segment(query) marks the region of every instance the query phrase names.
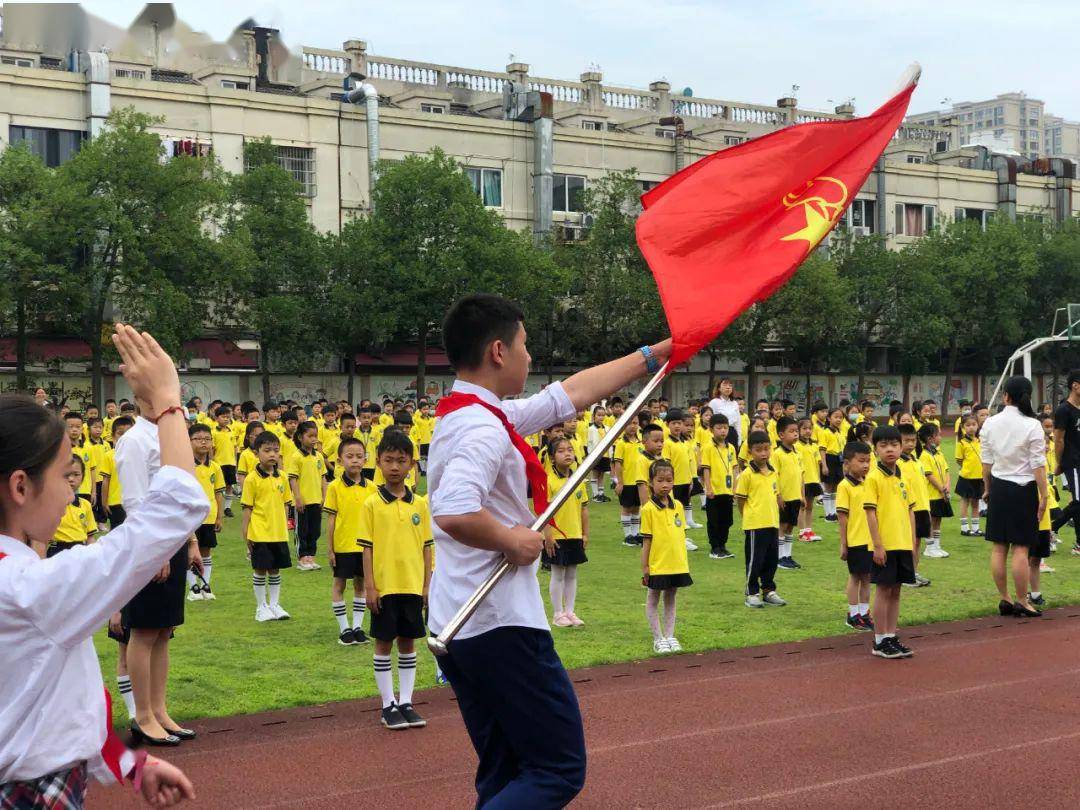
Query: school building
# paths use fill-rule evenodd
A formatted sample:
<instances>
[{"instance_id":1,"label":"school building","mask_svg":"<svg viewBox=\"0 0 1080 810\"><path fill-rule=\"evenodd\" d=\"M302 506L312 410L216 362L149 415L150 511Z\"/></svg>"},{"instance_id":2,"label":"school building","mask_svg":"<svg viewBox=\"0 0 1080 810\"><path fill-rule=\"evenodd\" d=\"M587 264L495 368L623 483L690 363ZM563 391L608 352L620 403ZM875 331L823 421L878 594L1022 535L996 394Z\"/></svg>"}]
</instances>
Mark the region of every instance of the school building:
<instances>
[{"instance_id":1,"label":"school building","mask_svg":"<svg viewBox=\"0 0 1080 810\"><path fill-rule=\"evenodd\" d=\"M636 169L643 191L710 153L794 124L850 118L858 111L849 103L828 111L803 109L791 95L766 104L698 97L690 90L660 79L643 89L607 83L600 70L586 70L576 80L538 76L526 62L515 61L496 71L371 54L363 39L347 39L340 48L285 48L280 31L254 25L237 29L227 42L216 42L186 26L168 4L151 4L128 29L116 28L74 5L6 4L0 36L0 147L22 141L50 165L59 165L99 130L112 110L131 107L159 118L165 159L194 152L213 155L227 171L243 172L243 142L268 135L277 146L279 162L299 180L314 226L330 233L369 209L371 184L380 161L394 161L438 147L461 162L483 203L499 212L508 226L569 240L583 239L591 222L582 207L582 190L610 170ZM943 217L984 221L993 214L1062 220L1080 215L1080 192L1074 163L1067 159L1001 154L984 145L969 145L955 128L935 121L903 126L844 216L844 224L859 235L882 234L895 249L915 241ZM207 338L192 362L191 371L248 376L251 347ZM405 349L396 358L356 358L362 388L381 374L407 378L415 371L415 356ZM61 355L68 373L84 371L77 353ZM0 344L0 369L11 354Z\"/></svg>"}]
</instances>

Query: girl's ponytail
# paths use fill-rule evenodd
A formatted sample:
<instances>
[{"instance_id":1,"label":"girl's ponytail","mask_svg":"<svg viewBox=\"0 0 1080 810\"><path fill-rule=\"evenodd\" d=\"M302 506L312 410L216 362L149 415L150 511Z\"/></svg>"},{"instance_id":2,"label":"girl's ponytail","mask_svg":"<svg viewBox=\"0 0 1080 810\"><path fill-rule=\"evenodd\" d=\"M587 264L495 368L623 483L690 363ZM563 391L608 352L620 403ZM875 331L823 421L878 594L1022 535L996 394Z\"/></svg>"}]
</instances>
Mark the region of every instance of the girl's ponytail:
<instances>
[{"instance_id":1,"label":"girl's ponytail","mask_svg":"<svg viewBox=\"0 0 1080 810\"><path fill-rule=\"evenodd\" d=\"M1036 418L1031 401L1033 387L1031 381L1026 377L1018 375L1009 378L1003 387L1004 394L1008 395L1011 403L1025 416L1032 418Z\"/></svg>"}]
</instances>

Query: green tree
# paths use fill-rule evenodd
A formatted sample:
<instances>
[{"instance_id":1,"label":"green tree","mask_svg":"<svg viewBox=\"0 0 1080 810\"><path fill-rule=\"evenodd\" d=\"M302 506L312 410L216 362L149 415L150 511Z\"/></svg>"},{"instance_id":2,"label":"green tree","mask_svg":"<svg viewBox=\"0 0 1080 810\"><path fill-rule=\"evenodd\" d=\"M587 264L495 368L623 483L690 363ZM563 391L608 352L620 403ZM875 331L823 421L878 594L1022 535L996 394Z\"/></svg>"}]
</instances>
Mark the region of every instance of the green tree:
<instances>
[{"instance_id":1,"label":"green tree","mask_svg":"<svg viewBox=\"0 0 1080 810\"><path fill-rule=\"evenodd\" d=\"M80 310L82 286L66 269L71 257L73 232L71 220L60 212L57 175L22 145L4 149L0 156L0 322L4 323L4 331L14 331L16 351L16 385L20 390L30 387L26 371L29 358L29 335L44 328L63 329L66 314Z\"/></svg>"},{"instance_id":2,"label":"green tree","mask_svg":"<svg viewBox=\"0 0 1080 810\"><path fill-rule=\"evenodd\" d=\"M103 133L84 144L79 152L57 170L63 209L74 228L74 259L69 267L73 279L83 286L83 305L78 317L78 333L90 346L93 399L100 402L107 327L114 316L152 325L156 335L171 352L178 352L184 340L201 333L212 317L220 277L230 275L230 267L222 265L227 253L213 236L211 226L224 200L218 170L210 159L192 157L162 161L160 138L148 130L154 119L129 108L113 112Z\"/></svg>"},{"instance_id":3,"label":"green tree","mask_svg":"<svg viewBox=\"0 0 1080 810\"><path fill-rule=\"evenodd\" d=\"M417 345L417 387L422 391L426 384L427 352L448 305L464 294L480 291L500 293L516 298L529 289L528 277L547 268L540 251L529 243L527 236L506 229L497 213L486 209L457 162L436 148L425 156L408 155L403 161L383 167L373 193L374 211L366 227L376 271L393 286L394 337Z\"/></svg>"},{"instance_id":4,"label":"green tree","mask_svg":"<svg viewBox=\"0 0 1080 810\"><path fill-rule=\"evenodd\" d=\"M270 397L270 368L297 370L310 368L313 359L326 354L325 328L331 322L323 317L328 299L327 257L325 247L310 222L298 181L277 163L275 146L267 139L246 142L244 146L245 171L229 178L230 213L225 222L224 232L245 258L232 278L235 305L233 329L251 333L260 343L260 367L264 400Z\"/></svg>"}]
</instances>

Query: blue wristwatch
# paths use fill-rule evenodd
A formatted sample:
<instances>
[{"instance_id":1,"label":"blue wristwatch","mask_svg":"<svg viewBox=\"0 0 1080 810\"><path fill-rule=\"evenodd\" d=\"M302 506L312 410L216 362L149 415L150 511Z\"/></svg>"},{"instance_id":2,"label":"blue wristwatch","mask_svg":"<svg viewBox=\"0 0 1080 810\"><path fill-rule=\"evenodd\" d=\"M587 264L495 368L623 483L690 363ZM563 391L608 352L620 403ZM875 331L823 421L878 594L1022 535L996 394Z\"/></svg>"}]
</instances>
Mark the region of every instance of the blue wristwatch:
<instances>
[{"instance_id":1,"label":"blue wristwatch","mask_svg":"<svg viewBox=\"0 0 1080 810\"><path fill-rule=\"evenodd\" d=\"M647 371L650 373L655 374L659 369L659 364L657 359L649 346L642 346L639 350L645 359Z\"/></svg>"}]
</instances>

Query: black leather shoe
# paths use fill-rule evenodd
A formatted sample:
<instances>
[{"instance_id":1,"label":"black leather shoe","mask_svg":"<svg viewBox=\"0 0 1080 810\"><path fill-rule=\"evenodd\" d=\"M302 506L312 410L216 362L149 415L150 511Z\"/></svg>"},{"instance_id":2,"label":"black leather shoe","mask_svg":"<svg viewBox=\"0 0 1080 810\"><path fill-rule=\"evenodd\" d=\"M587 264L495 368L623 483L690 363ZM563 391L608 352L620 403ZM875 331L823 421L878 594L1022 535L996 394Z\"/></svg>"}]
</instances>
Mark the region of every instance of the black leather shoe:
<instances>
[{"instance_id":1,"label":"black leather shoe","mask_svg":"<svg viewBox=\"0 0 1080 810\"><path fill-rule=\"evenodd\" d=\"M998 609L1001 616L1009 616L1014 615L1014 608L1012 603L1004 599L999 601Z\"/></svg>"},{"instance_id":2,"label":"black leather shoe","mask_svg":"<svg viewBox=\"0 0 1080 810\"><path fill-rule=\"evenodd\" d=\"M154 747L175 747L180 745L182 739L172 734L167 734L167 736L162 738L157 738L149 736L141 729L136 721L132 720L130 726L132 741L135 746L146 745Z\"/></svg>"},{"instance_id":3,"label":"black leather shoe","mask_svg":"<svg viewBox=\"0 0 1080 810\"><path fill-rule=\"evenodd\" d=\"M1039 617L1042 615L1042 611L1035 609L1031 609L1019 602L1014 602L1013 607L1014 615L1021 617Z\"/></svg>"},{"instance_id":4,"label":"black leather shoe","mask_svg":"<svg viewBox=\"0 0 1080 810\"><path fill-rule=\"evenodd\" d=\"M194 730L182 728L172 729L165 728L166 732L170 735L178 738L182 741L188 741L197 738L197 734Z\"/></svg>"}]
</instances>

